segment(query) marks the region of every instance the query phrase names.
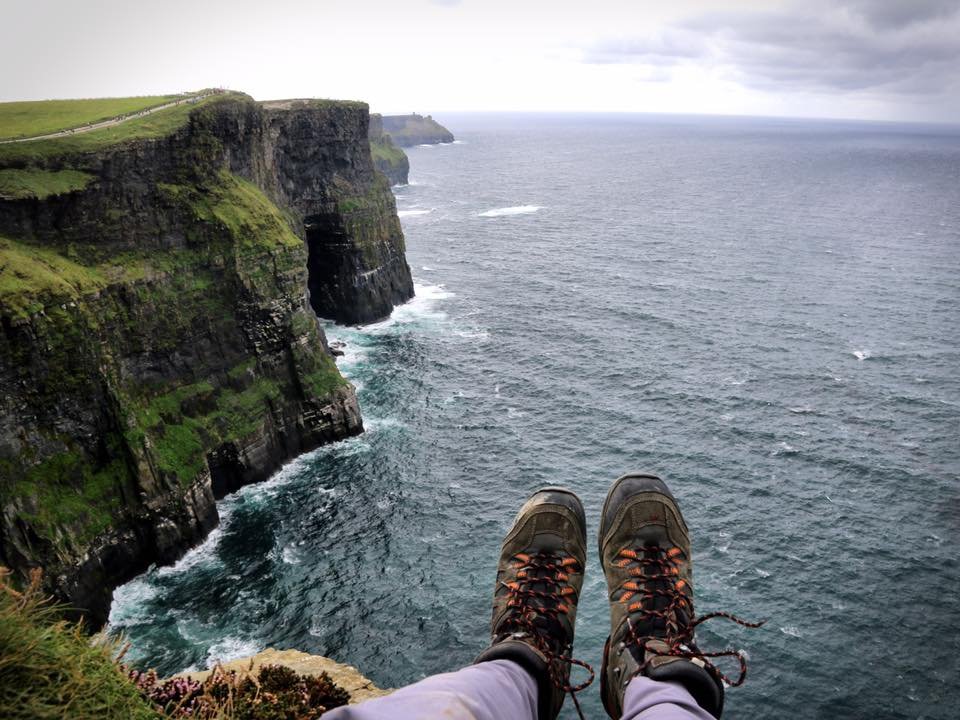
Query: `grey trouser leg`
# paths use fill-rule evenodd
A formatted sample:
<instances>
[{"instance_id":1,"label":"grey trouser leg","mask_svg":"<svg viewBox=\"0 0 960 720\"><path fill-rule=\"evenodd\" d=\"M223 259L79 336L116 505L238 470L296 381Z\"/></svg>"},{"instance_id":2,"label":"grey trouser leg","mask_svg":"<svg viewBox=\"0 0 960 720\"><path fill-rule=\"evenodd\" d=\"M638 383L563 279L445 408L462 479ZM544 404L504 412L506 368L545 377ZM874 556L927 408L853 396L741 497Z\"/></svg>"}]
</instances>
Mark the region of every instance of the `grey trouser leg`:
<instances>
[{"instance_id":1,"label":"grey trouser leg","mask_svg":"<svg viewBox=\"0 0 960 720\"><path fill-rule=\"evenodd\" d=\"M714 720L713 716L700 707L689 692L677 683L655 681L643 676L636 676L630 681L625 690L622 720Z\"/></svg>"},{"instance_id":2,"label":"grey trouser leg","mask_svg":"<svg viewBox=\"0 0 960 720\"><path fill-rule=\"evenodd\" d=\"M518 665L508 660L494 660L467 667L455 672L431 676L411 685L401 688L386 696L335 709L323 715L326 720L423 720L439 718L446 720L537 720L537 691L534 679Z\"/></svg>"}]
</instances>

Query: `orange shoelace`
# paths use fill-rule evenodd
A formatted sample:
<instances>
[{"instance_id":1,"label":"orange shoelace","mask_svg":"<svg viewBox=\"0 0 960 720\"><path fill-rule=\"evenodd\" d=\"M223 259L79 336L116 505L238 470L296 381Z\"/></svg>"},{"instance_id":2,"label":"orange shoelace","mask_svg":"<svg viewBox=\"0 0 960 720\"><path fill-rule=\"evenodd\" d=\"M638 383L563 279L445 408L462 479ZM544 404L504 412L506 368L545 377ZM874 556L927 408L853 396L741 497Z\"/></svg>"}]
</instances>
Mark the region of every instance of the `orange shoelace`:
<instances>
[{"instance_id":1,"label":"orange shoelace","mask_svg":"<svg viewBox=\"0 0 960 720\"><path fill-rule=\"evenodd\" d=\"M537 648L547 658L550 678L555 687L572 696L578 714L583 717L576 694L586 688L593 682L595 674L593 668L588 664L562 652L557 652L551 648L549 637L564 637L566 632L562 625L561 616L570 613L570 601L576 602L576 590L569 584L570 574L582 571L577 560L573 557L543 553L532 554L520 553L513 557L513 568L517 570L515 580L501 583L508 591L507 607L513 610L504 625L526 633L532 637ZM563 678L562 667L564 663L581 667L589 671L589 678L583 683L572 685ZM543 589L534 589L535 584Z\"/></svg>"},{"instance_id":2,"label":"orange shoelace","mask_svg":"<svg viewBox=\"0 0 960 720\"><path fill-rule=\"evenodd\" d=\"M621 568L629 568L629 574L639 580L627 580L621 586L620 602L627 605L630 640L643 652L649 652L658 656L669 656L700 660L706 669L729 686L736 687L742 685L746 678L747 670L746 659L742 651L730 649L716 652L701 651L694 641L694 628L708 620L721 617L748 628L758 628L767 621L749 623L727 612L714 612L696 618L692 600L684 590L688 584L680 576L679 562L683 551L675 547L664 549L656 544L636 549L625 548L620 551L616 563ZM740 674L734 682L720 671L709 658L734 657L739 661ZM663 627L664 635L639 635L631 616L636 616L637 624ZM666 651L646 646L650 640L663 641L668 647ZM636 674L640 674L651 662L652 658L643 661Z\"/></svg>"}]
</instances>

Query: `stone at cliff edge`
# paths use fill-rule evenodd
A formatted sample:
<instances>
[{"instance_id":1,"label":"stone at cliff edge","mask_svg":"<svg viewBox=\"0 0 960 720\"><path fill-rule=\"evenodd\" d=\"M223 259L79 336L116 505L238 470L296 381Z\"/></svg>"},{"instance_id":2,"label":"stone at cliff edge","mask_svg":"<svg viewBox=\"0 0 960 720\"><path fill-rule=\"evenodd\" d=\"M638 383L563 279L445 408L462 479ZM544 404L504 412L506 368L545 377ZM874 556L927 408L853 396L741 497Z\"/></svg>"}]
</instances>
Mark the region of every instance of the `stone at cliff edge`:
<instances>
[{"instance_id":1,"label":"stone at cliff edge","mask_svg":"<svg viewBox=\"0 0 960 720\"><path fill-rule=\"evenodd\" d=\"M255 655L227 662L220 665L225 671L248 672L255 676L262 665L279 665L288 667L301 675L317 676L326 672L335 684L343 688L350 696L350 704L386 695L392 691L378 688L375 684L364 676L353 666L342 664L323 656L312 655L295 650L277 650L269 648ZM201 682L207 679L213 670L209 669L204 671L182 673L175 677L188 677Z\"/></svg>"}]
</instances>

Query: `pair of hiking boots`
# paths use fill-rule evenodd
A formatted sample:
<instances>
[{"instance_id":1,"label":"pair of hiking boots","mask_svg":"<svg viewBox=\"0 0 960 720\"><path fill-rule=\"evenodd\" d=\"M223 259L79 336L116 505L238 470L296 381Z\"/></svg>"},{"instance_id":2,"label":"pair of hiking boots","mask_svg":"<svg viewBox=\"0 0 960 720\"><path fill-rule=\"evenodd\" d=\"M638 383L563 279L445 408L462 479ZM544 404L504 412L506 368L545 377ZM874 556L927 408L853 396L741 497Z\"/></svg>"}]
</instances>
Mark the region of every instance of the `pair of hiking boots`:
<instances>
[{"instance_id":1,"label":"pair of hiking boots","mask_svg":"<svg viewBox=\"0 0 960 720\"><path fill-rule=\"evenodd\" d=\"M745 680L746 666L741 652L703 653L694 643L694 628L708 618L722 616L748 627L759 626L720 612L696 618L693 603L692 568L689 533L676 501L663 480L651 475L633 474L620 477L612 486L604 503L599 532L599 552L609 591L611 629L604 651L601 691L604 707L612 718L621 718L627 683L637 675L682 685L703 709L719 719L724 704L724 684L736 686ZM525 668L538 682L539 720L555 719L569 691L578 707L576 693L591 683L595 674L588 664L572 658L575 618L586 559L586 517L581 501L573 492L560 488L547 488L534 494L523 506L504 541L500 555L494 599L491 646L477 658L476 663L508 658ZM730 655L740 661L740 678L731 682L708 658ZM572 664L586 669L590 676L585 682L571 687L570 674Z\"/></svg>"}]
</instances>

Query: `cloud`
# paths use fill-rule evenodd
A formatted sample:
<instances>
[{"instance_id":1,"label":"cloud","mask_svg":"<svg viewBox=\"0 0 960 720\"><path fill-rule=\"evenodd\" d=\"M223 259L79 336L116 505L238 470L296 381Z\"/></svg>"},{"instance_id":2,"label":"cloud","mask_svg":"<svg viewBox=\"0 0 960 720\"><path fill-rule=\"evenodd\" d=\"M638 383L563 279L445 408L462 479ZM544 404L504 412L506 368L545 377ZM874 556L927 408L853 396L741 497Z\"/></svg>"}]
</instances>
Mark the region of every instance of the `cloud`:
<instances>
[{"instance_id":1,"label":"cloud","mask_svg":"<svg viewBox=\"0 0 960 720\"><path fill-rule=\"evenodd\" d=\"M673 24L655 36L605 39L584 49L583 60L589 63L616 63L663 66L692 63L718 71L743 86L767 91L824 93L872 91L893 95L941 95L960 85L960 2L940 0L817 0L772 11L707 12Z\"/></svg>"},{"instance_id":2,"label":"cloud","mask_svg":"<svg viewBox=\"0 0 960 720\"><path fill-rule=\"evenodd\" d=\"M616 37L604 39L586 48L584 52L584 61L589 63L604 64L633 63L655 65L673 65L684 61L703 59L709 55L709 48L705 35L692 29L667 27L658 33L642 37Z\"/></svg>"},{"instance_id":3,"label":"cloud","mask_svg":"<svg viewBox=\"0 0 960 720\"><path fill-rule=\"evenodd\" d=\"M914 24L949 17L956 14L958 10L958 0L847 0L839 4L861 17L876 28L891 29L906 27Z\"/></svg>"}]
</instances>

